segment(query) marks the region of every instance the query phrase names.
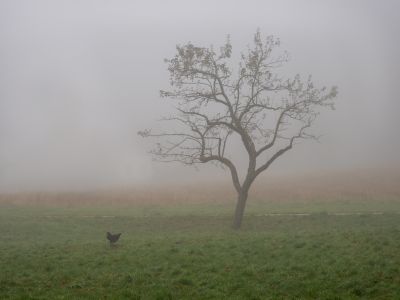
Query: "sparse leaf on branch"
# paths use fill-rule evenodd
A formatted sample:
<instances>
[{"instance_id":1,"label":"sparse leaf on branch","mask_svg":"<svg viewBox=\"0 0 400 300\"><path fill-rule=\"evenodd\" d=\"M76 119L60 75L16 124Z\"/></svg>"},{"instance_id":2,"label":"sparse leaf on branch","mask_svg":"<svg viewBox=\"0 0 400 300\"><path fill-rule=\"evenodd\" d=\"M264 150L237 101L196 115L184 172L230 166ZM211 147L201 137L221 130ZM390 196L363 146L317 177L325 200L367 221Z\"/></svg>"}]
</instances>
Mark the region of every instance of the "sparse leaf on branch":
<instances>
[{"instance_id":1,"label":"sparse leaf on branch","mask_svg":"<svg viewBox=\"0 0 400 300\"><path fill-rule=\"evenodd\" d=\"M232 47L229 37L217 54L212 47L197 47L190 42L176 47L177 52L173 58L165 60L170 76L171 91L160 91L160 96L177 101L175 115L163 120L176 122L178 132L173 131L154 134L148 129L137 133L144 137L158 137L160 141L152 152L161 162L179 162L189 165L211 163L219 165L230 170L234 186L239 196L235 216L234 227L240 227L248 192L252 184L259 174L266 170L275 160L294 147L296 141L307 139L317 140L317 136L309 131L323 108L334 109L334 100L338 92L336 85L329 89L325 87L316 88L310 76L304 81L298 73L292 78L284 78L275 71L290 59L286 52L276 52L280 45L280 40L272 36L262 37L259 29L254 36L253 43L241 57L236 68L231 61ZM230 151L232 146L230 142L233 136L238 136L245 149L249 164L241 178Z\"/></svg>"}]
</instances>

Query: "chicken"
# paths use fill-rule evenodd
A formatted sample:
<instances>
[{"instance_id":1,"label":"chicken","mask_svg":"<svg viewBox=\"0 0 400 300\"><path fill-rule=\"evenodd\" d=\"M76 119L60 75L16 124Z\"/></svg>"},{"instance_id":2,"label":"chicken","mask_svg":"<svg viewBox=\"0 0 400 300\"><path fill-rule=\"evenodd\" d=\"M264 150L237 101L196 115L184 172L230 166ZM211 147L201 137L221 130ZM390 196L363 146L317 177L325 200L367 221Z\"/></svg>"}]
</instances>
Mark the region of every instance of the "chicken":
<instances>
[{"instance_id":1,"label":"chicken","mask_svg":"<svg viewBox=\"0 0 400 300\"><path fill-rule=\"evenodd\" d=\"M119 239L121 235L121 233L117 234L113 234L109 232L107 232L107 236L106 236L110 243L110 246L116 245L115 244Z\"/></svg>"}]
</instances>

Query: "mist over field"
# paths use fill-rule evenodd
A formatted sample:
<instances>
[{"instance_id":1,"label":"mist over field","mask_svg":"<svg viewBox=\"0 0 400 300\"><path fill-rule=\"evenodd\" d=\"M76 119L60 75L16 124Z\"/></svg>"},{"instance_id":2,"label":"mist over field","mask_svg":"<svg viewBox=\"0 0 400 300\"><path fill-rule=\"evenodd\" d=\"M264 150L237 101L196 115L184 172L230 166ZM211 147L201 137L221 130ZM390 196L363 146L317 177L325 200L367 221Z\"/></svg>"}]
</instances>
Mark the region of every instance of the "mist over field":
<instances>
[{"instance_id":1,"label":"mist over field","mask_svg":"<svg viewBox=\"0 0 400 300\"><path fill-rule=\"evenodd\" d=\"M334 0L162 1L92 0L0 0L0 299L133 299L137 300L208 299L264 300L287 299L400 299L400 113L399 82L400 58L400 0Z\"/></svg>"},{"instance_id":2,"label":"mist over field","mask_svg":"<svg viewBox=\"0 0 400 300\"><path fill-rule=\"evenodd\" d=\"M171 183L193 184L204 179L229 180L229 174L213 166L200 166L199 171L176 164L162 164L154 162L148 152L154 143L138 136L137 132L146 128L160 128L159 118L172 112L172 101L159 98L159 90L169 88L167 66L162 59L172 57L176 51L175 46L189 41L199 45L220 47L229 33L233 48L233 57L237 58L250 42L258 27L263 34L271 34L281 39L280 51L289 51L291 59L283 68L282 73L290 77L299 72L305 77L311 74L317 85L337 85L339 89L335 111L325 111L314 126L315 132L322 135L321 143L302 141L294 150L275 162L267 172L278 175L344 171L356 169L397 169L400 164L400 140L397 135L400 124L397 114L400 110L397 91L400 45L397 12L400 7L397 1L378 2L374 1L245 1L233 4L229 1L210 2L164 1L0 1L0 192L14 192L127 188L139 185L152 186ZM242 151L239 147L237 151L240 160Z\"/></svg>"}]
</instances>

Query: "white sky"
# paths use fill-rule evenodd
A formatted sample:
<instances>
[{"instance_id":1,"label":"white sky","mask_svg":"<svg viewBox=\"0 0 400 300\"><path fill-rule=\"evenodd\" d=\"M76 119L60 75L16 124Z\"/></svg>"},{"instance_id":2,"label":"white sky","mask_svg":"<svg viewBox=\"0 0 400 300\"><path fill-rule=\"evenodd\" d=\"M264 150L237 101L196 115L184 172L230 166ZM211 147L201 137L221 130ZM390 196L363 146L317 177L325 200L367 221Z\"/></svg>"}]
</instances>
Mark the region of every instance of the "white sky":
<instances>
[{"instance_id":1,"label":"white sky","mask_svg":"<svg viewBox=\"0 0 400 300\"><path fill-rule=\"evenodd\" d=\"M264 35L273 34L282 40L282 49L290 52L292 59L287 67L288 73L312 74L317 84L340 86L336 111L325 113L315 131L324 135L322 144L302 144L275 164L270 171L282 173L370 166L400 165L399 117L400 108L398 92L400 58L399 1L318 1L314 0L292 1L75 1L36 1L0 0L0 191L57 188L115 186L157 182L171 178L172 173L177 180L196 180L212 174L224 176L220 171L205 166L203 173L188 170L179 165L161 165L154 163L146 152L152 145L135 134L138 130L154 126L157 119L170 108L167 102L159 98L159 89L168 88L168 75L163 59L174 55L175 45L190 42L201 45L222 45L227 34L231 35L234 54L244 50L258 27Z\"/></svg>"}]
</instances>

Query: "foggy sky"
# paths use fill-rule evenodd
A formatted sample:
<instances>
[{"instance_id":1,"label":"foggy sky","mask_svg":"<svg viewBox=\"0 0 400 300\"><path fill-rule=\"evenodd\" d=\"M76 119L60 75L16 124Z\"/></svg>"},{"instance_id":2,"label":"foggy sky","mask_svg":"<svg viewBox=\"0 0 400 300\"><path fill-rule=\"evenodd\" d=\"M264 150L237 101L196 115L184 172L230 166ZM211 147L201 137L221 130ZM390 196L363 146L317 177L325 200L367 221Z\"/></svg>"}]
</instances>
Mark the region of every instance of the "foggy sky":
<instances>
[{"instance_id":1,"label":"foggy sky","mask_svg":"<svg viewBox=\"0 0 400 300\"><path fill-rule=\"evenodd\" d=\"M246 49L258 27L264 35L272 34L282 39L281 49L290 52L291 59L286 68L289 76L299 73L305 76L312 74L316 85L339 86L336 111L326 111L316 125L313 131L323 135L322 143L303 142L273 165L270 172L290 173L372 166L400 166L399 118L400 104L398 93L400 40L399 1L377 1L169 1L35 1L1 0L0 8L0 191L126 186L170 180L173 173L176 180L197 180L213 174L218 177L228 175L213 167L202 167L199 172L174 164L165 165L153 162L148 152L152 143L137 136L137 130L154 127L158 118L172 109L167 100L159 98L159 89L168 89L168 74L163 59L174 56L176 45L190 41L198 45L221 45L230 33L234 54Z\"/></svg>"}]
</instances>

